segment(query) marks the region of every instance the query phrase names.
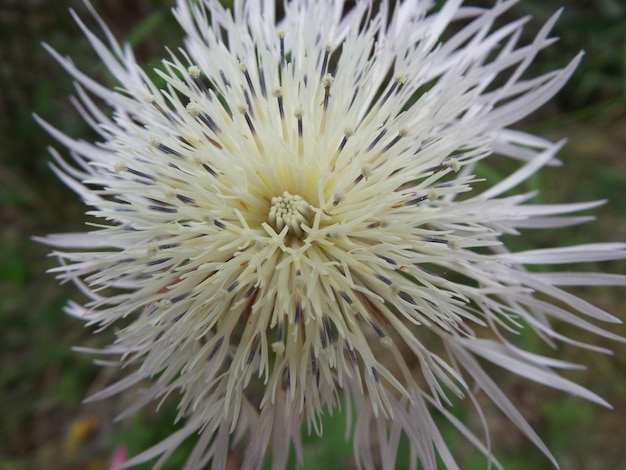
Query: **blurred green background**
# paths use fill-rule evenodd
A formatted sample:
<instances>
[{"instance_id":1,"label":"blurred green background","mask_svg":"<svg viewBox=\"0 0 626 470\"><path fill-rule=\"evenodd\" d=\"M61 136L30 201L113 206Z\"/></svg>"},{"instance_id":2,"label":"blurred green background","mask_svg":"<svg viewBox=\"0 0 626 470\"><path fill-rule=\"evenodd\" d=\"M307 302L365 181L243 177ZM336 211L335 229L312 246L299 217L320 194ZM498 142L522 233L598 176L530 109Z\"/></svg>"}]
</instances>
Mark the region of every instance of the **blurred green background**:
<instances>
[{"instance_id":1,"label":"blurred green background","mask_svg":"<svg viewBox=\"0 0 626 470\"><path fill-rule=\"evenodd\" d=\"M96 336L78 321L63 315L62 308L68 299L81 300L73 286L59 286L52 276L43 273L56 262L46 256L48 249L29 240L34 235L83 230L85 219L79 200L55 178L49 168L46 147L54 143L32 120L33 111L72 136L88 139L94 137L65 98L72 93L71 81L41 47L40 40L49 43L64 55L71 55L79 67L107 83L108 77L67 12L68 5L76 9L90 26L94 24L81 1L37 0L0 0L0 469L105 469L116 446L124 445L131 455L171 433L174 408L168 403L162 413L146 411L125 422L113 424L111 418L128 404L129 396L83 405L79 402L114 379L117 372L92 365L92 357L70 351L73 345L100 347L112 338L106 334ZM557 246L596 241L624 241L626 230L626 4L620 0L574 0L564 2L566 9L554 33L563 39L542 54L534 71L541 72L562 66L582 48L587 52L580 68L565 89L548 105L518 126L556 140L568 136L569 143L561 154L565 167L547 169L527 183L524 189L540 189L542 203L607 199L612 200L595 212L599 221L581 227L544 233L527 233L510 242L517 247ZM553 451L564 469L594 470L626 468L626 346L560 327L560 331L615 350L615 356L603 356L562 346L557 357L586 364L588 371L566 374L604 397L616 407L613 412L503 374L498 377L501 385ZM92 1L118 38L132 43L139 61L150 68L158 64L166 45L174 49L180 45L180 31L169 14L170 2L164 0ZM551 465L523 436L493 409L487 406L497 455L508 469L548 469ZM344 424L342 415L327 419L324 439L306 439L306 469L353 468L351 445L343 440ZM576 293L624 319L625 311L624 289L580 288ZM443 421L444 433L463 469L485 468L484 461ZM510 18L529 13L535 17L528 32L533 33L562 2L527 0L514 7ZM626 272L624 261L591 266L586 269L620 273ZM491 166L484 176L496 181L508 168ZM536 351L545 350L534 338L523 338L526 347ZM180 468L185 449L173 457L168 468ZM474 414L461 412L470 424L477 424ZM616 325L609 330L626 335L625 326ZM398 469L402 468L408 456L400 455ZM238 468L235 457L231 468Z\"/></svg>"}]
</instances>

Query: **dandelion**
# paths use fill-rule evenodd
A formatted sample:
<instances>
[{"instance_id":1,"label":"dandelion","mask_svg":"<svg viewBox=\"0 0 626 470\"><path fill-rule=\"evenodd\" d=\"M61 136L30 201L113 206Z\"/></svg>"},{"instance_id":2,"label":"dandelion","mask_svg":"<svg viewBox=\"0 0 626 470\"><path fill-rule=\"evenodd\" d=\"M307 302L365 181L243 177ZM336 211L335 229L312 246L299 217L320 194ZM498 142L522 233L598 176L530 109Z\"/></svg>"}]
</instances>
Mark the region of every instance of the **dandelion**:
<instances>
[{"instance_id":1,"label":"dandelion","mask_svg":"<svg viewBox=\"0 0 626 470\"><path fill-rule=\"evenodd\" d=\"M399 3L291 0L280 7L270 0L235 1L232 12L215 0L179 1L173 13L186 33L184 47L170 54L157 71L159 85L138 66L129 48L121 48L95 12L106 42L73 16L118 84L112 91L83 73L68 59L49 51L76 81L78 111L100 136L97 144L71 138L40 119L41 125L70 152L71 164L53 149L54 172L85 201L97 223L91 233L50 235L41 241L56 248L60 266L53 269L63 281L73 281L88 298L85 304L70 303L66 312L100 329L115 327L116 340L102 352L117 358L130 374L91 398L99 400L142 384L140 399L121 416L176 395L182 427L167 439L121 465L127 467L157 458L159 467L186 438L198 436L185 468L224 468L230 450L239 445L242 469L259 468L268 454L275 469L285 468L291 446L302 466L301 431L322 434L321 417L341 407L347 410L347 437L352 438L358 467L393 469L401 435L408 437L413 468L436 469L438 458L449 468L458 468L433 416L442 414L494 465L487 424L476 396L486 396L556 465L553 456L483 367L485 361L531 380L604 405L602 398L557 374L577 365L523 351L516 340L522 330L532 331L550 346L563 342L602 352L608 351L559 334L550 324L555 320L610 339L624 340L595 324L619 320L565 290L563 286L626 285L626 277L598 273L536 272L526 267L625 259L626 244L604 243L560 246L513 252L500 239L524 229L553 229L583 223L588 217L571 215L602 203L532 204L533 193L511 191L544 166L560 164L555 154L564 145L509 128L555 95L576 68L580 55L559 70L530 78L527 70L536 55L555 40L548 35L558 16L557 12L528 44L519 41L527 17L502 26L501 16L517 1L499 1L488 10L451 0L436 10L430 1L411 0ZM475 175L477 166L506 156L519 163L515 171L486 190ZM450 412L456 396L477 408L486 436L477 437ZM100 111L99 101L113 112Z\"/></svg>"}]
</instances>

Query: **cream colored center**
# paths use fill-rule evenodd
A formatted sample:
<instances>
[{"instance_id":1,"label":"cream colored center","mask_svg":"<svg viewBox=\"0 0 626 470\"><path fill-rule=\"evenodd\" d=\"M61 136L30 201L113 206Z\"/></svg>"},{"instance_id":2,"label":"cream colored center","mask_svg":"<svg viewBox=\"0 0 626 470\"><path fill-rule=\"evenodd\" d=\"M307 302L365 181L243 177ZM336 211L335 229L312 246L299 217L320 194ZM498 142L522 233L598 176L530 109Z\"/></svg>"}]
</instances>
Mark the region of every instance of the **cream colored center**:
<instances>
[{"instance_id":1,"label":"cream colored center","mask_svg":"<svg viewBox=\"0 0 626 470\"><path fill-rule=\"evenodd\" d=\"M311 206L305 199L298 195L293 195L286 191L281 196L273 197L271 201L271 205L269 213L269 220L271 225L275 228L277 232L281 232L286 226L289 234L297 236L302 236L303 232L301 226L303 224L308 226L313 212Z\"/></svg>"}]
</instances>

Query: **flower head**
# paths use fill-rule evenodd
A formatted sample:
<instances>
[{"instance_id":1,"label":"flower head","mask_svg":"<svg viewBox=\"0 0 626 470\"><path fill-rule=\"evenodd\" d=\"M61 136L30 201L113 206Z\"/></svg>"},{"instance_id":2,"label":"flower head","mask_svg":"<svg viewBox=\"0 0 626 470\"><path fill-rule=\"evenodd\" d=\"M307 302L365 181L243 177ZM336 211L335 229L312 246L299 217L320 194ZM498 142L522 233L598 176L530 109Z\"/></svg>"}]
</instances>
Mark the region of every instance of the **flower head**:
<instances>
[{"instance_id":1,"label":"flower head","mask_svg":"<svg viewBox=\"0 0 626 470\"><path fill-rule=\"evenodd\" d=\"M42 126L71 151L72 166L54 151L56 174L81 196L99 222L94 232L48 236L42 241L57 248L59 278L74 281L89 298L85 305L69 304L68 313L100 327L119 326L114 344L105 350L133 368L129 376L94 396L104 398L151 379L134 409L178 392L182 428L157 446L123 464L129 466L161 455L163 461L186 437L200 433L187 468L223 468L231 445L246 440L243 468L258 468L270 452L274 468L284 468L292 442L300 459L301 425L321 434L320 419L325 410L356 407L356 423L347 418L358 465L365 468L393 468L400 435L406 434L416 463L435 469L437 454L450 469L456 465L430 412L441 412L493 462L488 443L482 443L449 412L450 397L484 393L551 459L549 452L477 360L484 359L527 378L603 404L602 399L554 372L574 365L523 351L512 338L525 327L550 343L555 339L594 348L556 333L549 322L555 319L610 338L620 339L585 319L615 322L615 318L560 288L567 285L626 284L625 277L594 274L531 272L524 266L610 260L626 257L626 244L594 244L511 252L500 242L503 234L517 234L519 229L550 229L577 224L587 219L567 214L595 207L599 202L550 205L530 204L533 194L504 195L545 165L557 165L556 153L562 146L508 127L542 105L558 91L581 60L579 55L561 70L529 78L526 71L536 54L553 42L548 34L558 15L553 16L529 45L518 43L525 18L499 27L497 21L516 1L499 1L492 9L469 8L451 0L435 11L429 1L411 0L400 3L361 1L350 7L338 0L286 2L280 18L274 1L235 1L232 13L215 0L179 1L174 13L186 33L185 46L162 63L159 86L137 65L130 50L121 48L103 24L107 45L75 18L119 86L111 91L84 74L70 61L50 51L77 82L78 110L101 136L96 144L70 138L43 121ZM484 162L507 156L520 161L519 169L492 187L479 192L474 169ZM93 95L113 109L110 115L99 110Z\"/></svg>"}]
</instances>

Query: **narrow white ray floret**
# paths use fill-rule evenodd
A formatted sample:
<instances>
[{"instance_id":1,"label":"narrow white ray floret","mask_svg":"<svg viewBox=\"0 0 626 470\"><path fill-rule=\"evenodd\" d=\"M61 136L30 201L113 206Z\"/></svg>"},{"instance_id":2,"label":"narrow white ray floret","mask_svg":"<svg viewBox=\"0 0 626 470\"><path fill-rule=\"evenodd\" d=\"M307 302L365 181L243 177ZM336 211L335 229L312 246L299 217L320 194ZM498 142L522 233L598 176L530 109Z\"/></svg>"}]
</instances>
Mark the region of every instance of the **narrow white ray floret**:
<instances>
[{"instance_id":1,"label":"narrow white ray floret","mask_svg":"<svg viewBox=\"0 0 626 470\"><path fill-rule=\"evenodd\" d=\"M488 10L450 0L437 10L432 1L376 2L237 0L230 11L215 0L179 0L173 13L185 32L184 47L169 55L152 79L136 62L129 48L122 48L92 9L106 42L74 17L117 85L111 90L79 70L70 59L48 50L76 81L76 109L100 136L95 144L69 137L39 118L41 125L69 151L70 162L52 149L53 171L91 207L88 213L99 221L91 233L48 236L40 240L53 247L61 265L53 270L62 281L73 281L89 299L83 306L72 302L66 312L94 326L116 328L116 341L102 353L117 356L130 375L90 398L105 398L137 386L142 396L121 416L176 395L182 427L170 437L124 464L125 468L159 457L158 468L185 439L198 436L185 468L226 468L227 458L239 459L243 469L259 468L270 458L275 469L286 468L291 444L302 466L301 431L322 434L321 416L341 406L348 411L347 436L353 439L357 467L394 469L401 434L408 438L413 468L458 468L432 415L441 413L493 463L487 423L476 396L483 393L556 464L549 451L481 365L484 360L530 380L606 405L600 397L557 374L577 365L523 351L514 339L526 329L550 345L565 342L602 352L607 350L560 334L552 326L553 319L620 342L623 338L594 324L619 320L561 287L588 285L626 285L626 276L570 272L532 272L525 265L552 265L625 259L626 243L603 243L509 252L501 237L530 229L557 229L589 221L589 216L571 216L602 202L542 205L529 202L535 194L512 192L542 167L561 164L556 155L563 145L508 128L549 100L575 71L580 55L555 72L530 77L527 70L537 54L555 41L548 35L559 14L555 14L528 44L520 40L527 17L502 26L501 16L517 1L501 0ZM488 189L477 190L476 167L505 156L518 161L520 168ZM463 398L476 407L487 436L484 442L451 414L451 404Z\"/></svg>"}]
</instances>

